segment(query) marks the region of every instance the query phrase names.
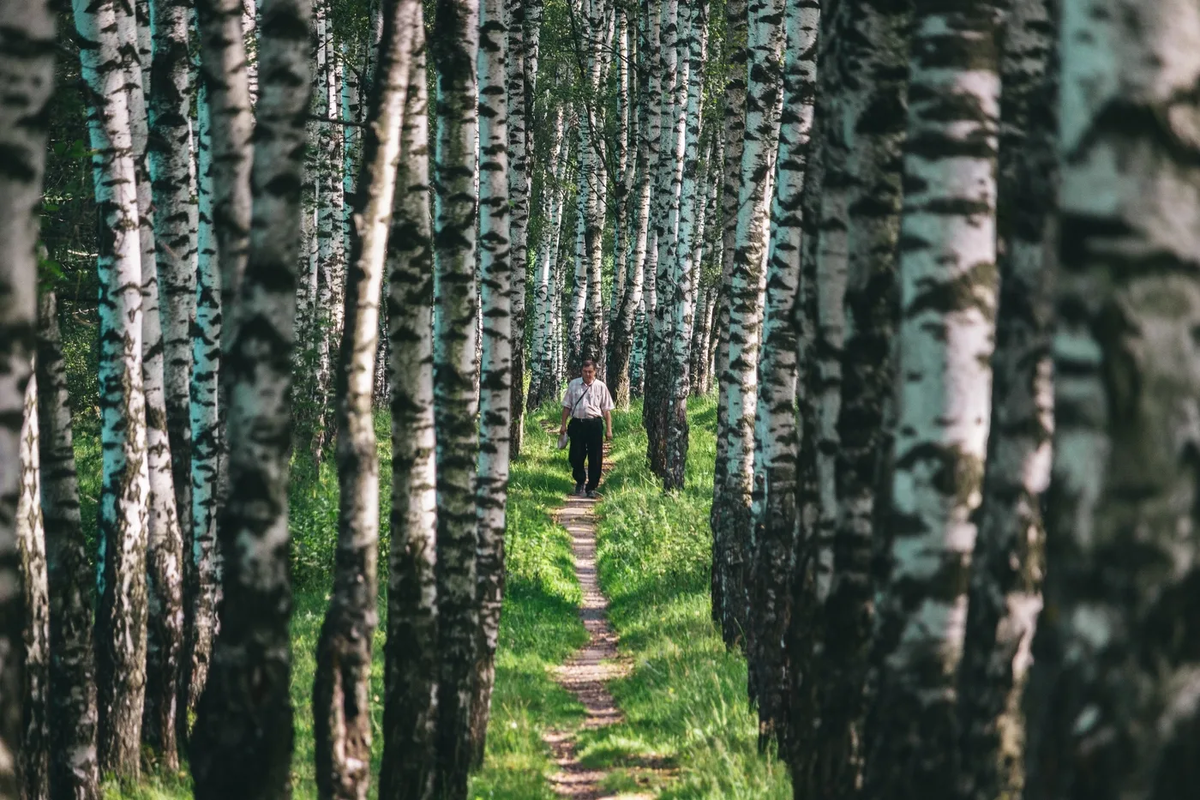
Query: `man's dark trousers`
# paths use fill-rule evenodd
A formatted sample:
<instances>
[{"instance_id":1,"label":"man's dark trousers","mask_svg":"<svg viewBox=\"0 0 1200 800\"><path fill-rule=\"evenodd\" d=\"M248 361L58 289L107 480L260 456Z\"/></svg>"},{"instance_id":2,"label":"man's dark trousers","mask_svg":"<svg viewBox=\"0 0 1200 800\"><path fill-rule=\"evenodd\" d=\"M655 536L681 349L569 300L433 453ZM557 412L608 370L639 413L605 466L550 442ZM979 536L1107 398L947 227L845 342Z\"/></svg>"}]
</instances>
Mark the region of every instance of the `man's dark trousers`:
<instances>
[{"instance_id":1,"label":"man's dark trousers","mask_svg":"<svg viewBox=\"0 0 1200 800\"><path fill-rule=\"evenodd\" d=\"M603 441L605 426L603 418L597 417L586 419L571 419L568 428L568 435L570 440L569 457L576 485L585 482L584 462L586 457L588 464L586 475L586 489L592 491L596 489L600 481L603 455Z\"/></svg>"}]
</instances>

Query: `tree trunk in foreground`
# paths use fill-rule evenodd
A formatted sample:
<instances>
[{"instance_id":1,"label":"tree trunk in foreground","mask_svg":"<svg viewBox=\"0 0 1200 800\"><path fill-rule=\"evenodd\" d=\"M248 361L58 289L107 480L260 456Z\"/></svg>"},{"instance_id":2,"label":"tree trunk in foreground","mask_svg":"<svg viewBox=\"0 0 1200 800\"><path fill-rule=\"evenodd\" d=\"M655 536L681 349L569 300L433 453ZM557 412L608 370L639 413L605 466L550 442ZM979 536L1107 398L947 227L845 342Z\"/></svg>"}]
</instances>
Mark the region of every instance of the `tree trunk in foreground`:
<instances>
[{"instance_id":1,"label":"tree trunk in foreground","mask_svg":"<svg viewBox=\"0 0 1200 800\"><path fill-rule=\"evenodd\" d=\"M892 573L879 592L876 652L880 669L867 737L866 794L901 798L942 798L953 793L956 740L955 680L963 642L969 562L977 533L972 514L979 503L988 434L996 293L995 238L996 158L999 92L997 8L991 0L972 0L952 8L936 0L917 0L915 7L904 180L906 188L901 222L900 261L899 386L890 520Z\"/></svg>"},{"instance_id":2,"label":"tree trunk in foreground","mask_svg":"<svg viewBox=\"0 0 1200 800\"><path fill-rule=\"evenodd\" d=\"M1047 500L1045 609L1039 621L1027 699L1030 756L1027 798L1186 798L1199 777L1200 722L1194 692L1198 661L1195 601L1200 565L1194 450L1198 384L1196 327L1200 320L1200 141L1182 126L1200 112L1193 86L1200 64L1200 17L1187 2L1067 1L1062 4L1058 156L1061 166L1061 266L1056 281L1054 472Z\"/></svg>"},{"instance_id":3,"label":"tree trunk in foreground","mask_svg":"<svg viewBox=\"0 0 1200 800\"><path fill-rule=\"evenodd\" d=\"M382 283L401 146L401 129L409 81L415 0L388 0L384 5L385 20L378 70L370 101L359 184L363 192L354 199L354 225L346 291L345 326L337 372L338 426L339 525L333 591L317 646L317 665L313 695L317 782L320 797L341 800L365 800L370 784L372 726L370 681L373 635L378 623L376 574L379 525L379 462L372 403Z\"/></svg>"},{"instance_id":4,"label":"tree trunk in foreground","mask_svg":"<svg viewBox=\"0 0 1200 800\"><path fill-rule=\"evenodd\" d=\"M478 0L438 0L430 45L437 74L437 126L434 168L434 378L437 484L438 709L435 796L447 800L465 799L471 754L469 737L472 669L477 646L478 624L476 565L477 520L474 488L478 446L476 371L476 329L479 304L475 277L476 157L478 138L478 106L476 61L479 45Z\"/></svg>"},{"instance_id":5,"label":"tree trunk in foreground","mask_svg":"<svg viewBox=\"0 0 1200 800\"><path fill-rule=\"evenodd\" d=\"M380 800L427 800L433 796L437 700L437 661L435 557L437 528L433 388L433 280L424 17L422 3L413 2L411 60L391 232L388 241L389 319L392 434L391 541L389 554L387 640L385 659L384 743L380 782Z\"/></svg>"},{"instance_id":6,"label":"tree trunk in foreground","mask_svg":"<svg viewBox=\"0 0 1200 800\"><path fill-rule=\"evenodd\" d=\"M50 604L50 693L50 796L78 800L100 800L100 777L97 754L97 704L92 629L94 578L81 520L70 408L55 294L47 291L40 301L37 357L42 509L45 530Z\"/></svg>"},{"instance_id":7,"label":"tree trunk in foreground","mask_svg":"<svg viewBox=\"0 0 1200 800\"><path fill-rule=\"evenodd\" d=\"M221 624L190 750L197 800L271 800L288 796L293 737L290 691L290 637L291 595L287 509L288 460L291 442L290 393L299 239L295 234L299 221L309 77L308 0L263 0L260 50L262 82L257 109L258 144L254 168L254 220L248 265L239 296L239 323L225 368L229 379L229 495L219 528L224 564Z\"/></svg>"}]
</instances>

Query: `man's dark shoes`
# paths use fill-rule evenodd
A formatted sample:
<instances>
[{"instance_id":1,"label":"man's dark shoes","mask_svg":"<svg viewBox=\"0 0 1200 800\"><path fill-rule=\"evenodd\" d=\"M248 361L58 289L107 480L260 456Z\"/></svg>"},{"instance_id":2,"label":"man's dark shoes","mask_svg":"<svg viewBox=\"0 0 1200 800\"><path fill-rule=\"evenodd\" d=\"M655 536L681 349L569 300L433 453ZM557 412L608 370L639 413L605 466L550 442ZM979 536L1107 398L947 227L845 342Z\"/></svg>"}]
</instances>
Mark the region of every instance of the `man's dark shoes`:
<instances>
[{"instance_id":1,"label":"man's dark shoes","mask_svg":"<svg viewBox=\"0 0 1200 800\"><path fill-rule=\"evenodd\" d=\"M599 495L597 491L593 489L586 490L586 497L589 499L598 499Z\"/></svg>"},{"instance_id":2,"label":"man's dark shoes","mask_svg":"<svg viewBox=\"0 0 1200 800\"><path fill-rule=\"evenodd\" d=\"M585 485L582 483L576 483L573 494L575 496L583 496L585 492Z\"/></svg>"}]
</instances>

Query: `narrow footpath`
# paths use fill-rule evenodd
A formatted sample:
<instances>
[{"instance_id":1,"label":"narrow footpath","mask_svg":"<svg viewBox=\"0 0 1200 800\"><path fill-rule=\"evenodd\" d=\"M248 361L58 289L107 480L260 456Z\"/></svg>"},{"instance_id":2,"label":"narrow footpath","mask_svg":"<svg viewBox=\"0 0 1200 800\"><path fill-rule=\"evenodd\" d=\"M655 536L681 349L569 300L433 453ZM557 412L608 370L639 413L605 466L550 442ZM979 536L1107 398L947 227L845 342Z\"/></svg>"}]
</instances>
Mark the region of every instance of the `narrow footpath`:
<instances>
[{"instance_id":1,"label":"narrow footpath","mask_svg":"<svg viewBox=\"0 0 1200 800\"><path fill-rule=\"evenodd\" d=\"M608 602L599 587L596 565L596 528L594 510L596 500L573 496L556 513L556 520L571 534L576 575L582 590L581 617L590 639L572 658L556 670L556 681L575 696L585 708L586 717L579 729L571 731L553 730L546 733L544 739L551 749L560 771L549 778L556 795L583 800L649 800L654 795L622 793L616 794L606 793L601 786L608 773L603 770L589 769L580 764L576 750L577 730L599 728L622 722L622 715L606 686L607 682L627 674L629 668L619 660L616 635L607 621Z\"/></svg>"}]
</instances>

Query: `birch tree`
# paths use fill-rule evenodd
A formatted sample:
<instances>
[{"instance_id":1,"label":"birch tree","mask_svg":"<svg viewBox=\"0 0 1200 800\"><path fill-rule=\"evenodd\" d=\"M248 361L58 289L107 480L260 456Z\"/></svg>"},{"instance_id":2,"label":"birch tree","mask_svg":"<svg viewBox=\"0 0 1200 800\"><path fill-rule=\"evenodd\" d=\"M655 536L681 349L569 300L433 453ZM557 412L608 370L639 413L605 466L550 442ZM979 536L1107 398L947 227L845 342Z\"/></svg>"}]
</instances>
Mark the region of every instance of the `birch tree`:
<instances>
[{"instance_id":1,"label":"birch tree","mask_svg":"<svg viewBox=\"0 0 1200 800\"><path fill-rule=\"evenodd\" d=\"M556 393L558 387L554 383L554 324L553 307L558 288L554 279L563 215L566 150L566 137L564 133L564 109L558 104L554 110L549 156L545 163L542 187L542 216L545 221L536 256L536 279L534 293L534 316L531 340L531 362L528 408L535 409Z\"/></svg>"},{"instance_id":2,"label":"birch tree","mask_svg":"<svg viewBox=\"0 0 1200 800\"><path fill-rule=\"evenodd\" d=\"M1053 257L1057 162L1055 155L1057 70L1053 36L1057 4L1038 0L1013 4L1006 20L1006 36L1002 55L997 214L999 299L993 368L992 413L977 542L973 556L963 660L959 671L960 796L981 799L1023 792L1025 720L1021 709L1037 615L1041 607L1041 579L1045 568L1041 498L1049 483L1053 406L1051 338L1052 303L1050 273L1055 266Z\"/></svg>"},{"instance_id":3,"label":"birch tree","mask_svg":"<svg viewBox=\"0 0 1200 800\"><path fill-rule=\"evenodd\" d=\"M976 532L972 514L979 503L990 409L990 369L996 296L995 247L996 142L999 92L996 6L985 0L950 7L920 0L915 5L904 175L906 190L901 221L899 269L901 314L897 335L900 374L891 498L891 576L879 593L876 650L881 664L867 752L866 793L885 791L892 796L945 796L953 783L955 674L961 654L966 610L966 575Z\"/></svg>"},{"instance_id":4,"label":"birch tree","mask_svg":"<svg viewBox=\"0 0 1200 800\"><path fill-rule=\"evenodd\" d=\"M415 0L391 0L384 4L384 30L365 132L360 192L354 199L354 226L346 290L345 327L337 378L338 418L339 529L333 591L318 643L314 698L318 790L322 797L365 800L370 784L372 728L370 681L373 636L377 623L377 551L379 535L379 464L372 403L382 283L401 147L401 130L409 86Z\"/></svg>"},{"instance_id":5,"label":"birch tree","mask_svg":"<svg viewBox=\"0 0 1200 800\"><path fill-rule=\"evenodd\" d=\"M30 379L35 337L38 221L36 213L41 195L45 164L48 116L43 114L54 87L55 20L47 1L0 0L0 144L9 168L0 173L0 290L0 587L0 684L0 797L18 798L17 755L21 748L23 720L22 587L17 531L17 507L20 490L20 444L25 392Z\"/></svg>"},{"instance_id":6,"label":"birch tree","mask_svg":"<svg viewBox=\"0 0 1200 800\"><path fill-rule=\"evenodd\" d=\"M480 7L480 34L477 64L479 95L479 209L480 301L483 319L478 458L476 482L479 635L473 668L470 729L471 761L480 766L483 761L492 693L504 582L504 543L509 472L511 407L513 371L514 293L517 284L511 264L510 184L507 121L509 104L506 92L509 38L504 16L504 0L482 0Z\"/></svg>"},{"instance_id":7,"label":"birch tree","mask_svg":"<svg viewBox=\"0 0 1200 800\"><path fill-rule=\"evenodd\" d=\"M397 189L388 246L388 305L392 432L391 542L389 555L387 641L385 660L384 749L379 796L385 800L424 800L433 796L437 710L438 651L437 646L436 544L437 528L433 387L433 273L430 204L427 93L423 4L411 1L411 56L396 183Z\"/></svg>"},{"instance_id":8,"label":"birch tree","mask_svg":"<svg viewBox=\"0 0 1200 800\"><path fill-rule=\"evenodd\" d=\"M229 495L219 530L224 559L222 621L190 748L196 798L279 798L288 794L292 741L292 711L289 695L291 590L288 565L287 468L290 445L290 371L299 242L294 232L299 219L309 79L308 48L309 3L305 0L263 0L260 51L261 81L257 112L258 144L254 169L254 220L247 271L239 293L239 323L225 368L229 390Z\"/></svg>"},{"instance_id":9,"label":"birch tree","mask_svg":"<svg viewBox=\"0 0 1200 800\"><path fill-rule=\"evenodd\" d=\"M532 178L528 153L531 149L533 132L530 128L530 107L533 97L527 88L526 46L527 0L505 0L505 14L507 33L506 87L507 93L506 121L508 160L508 200L512 211L510 219L511 318L512 337L516 346L511 348L510 453L512 458L519 458L523 442L526 359L525 355L526 303L526 288L529 260L528 237Z\"/></svg>"},{"instance_id":10,"label":"birch tree","mask_svg":"<svg viewBox=\"0 0 1200 800\"><path fill-rule=\"evenodd\" d=\"M470 754L469 734L472 672L478 636L475 473L478 448L475 345L478 298L475 276L475 195L478 110L476 63L479 46L479 7L476 0L438 0L430 47L437 74L437 125L434 166L434 382L437 483L438 708L435 797L465 798Z\"/></svg>"},{"instance_id":11,"label":"birch tree","mask_svg":"<svg viewBox=\"0 0 1200 800\"><path fill-rule=\"evenodd\" d=\"M1181 797L1194 773L1198 725L1192 693L1197 654L1189 645L1194 617L1189 610L1197 566L1191 423L1196 401L1196 343L1191 334L1200 305L1196 276L1197 142L1181 125L1198 112L1190 89L1200 68L1200 54L1188 44L1200 36L1200 17L1189 3L1072 2L1062 3L1060 31L1061 83L1057 152L1061 169L1059 274L1055 291L1053 476L1047 506L1045 609L1039 620L1028 694L1030 756L1026 792L1029 797Z\"/></svg>"},{"instance_id":12,"label":"birch tree","mask_svg":"<svg viewBox=\"0 0 1200 800\"><path fill-rule=\"evenodd\" d=\"M45 531L50 610L49 713L50 797L70 797L79 800L100 800L100 778L97 755L97 694L92 632L94 581L80 514L79 491L74 454L71 409L68 393L55 294L47 290L40 300L37 347L39 454L41 469L41 506Z\"/></svg>"},{"instance_id":13,"label":"birch tree","mask_svg":"<svg viewBox=\"0 0 1200 800\"><path fill-rule=\"evenodd\" d=\"M746 531L750 528L753 455L753 422L757 399L756 369L761 325L771 183L770 167L778 138L778 104L781 88L782 15L774 0L753 0L748 9L751 22L748 44L750 64L734 258L728 286L729 310L728 361L720 375L721 405L718 412L718 458L725 460L714 488L713 515L715 578L721 584L715 596L721 601L722 629L727 643L743 639L748 605Z\"/></svg>"},{"instance_id":14,"label":"birch tree","mask_svg":"<svg viewBox=\"0 0 1200 800\"><path fill-rule=\"evenodd\" d=\"M49 796L49 755L48 704L49 663L51 659L49 636L49 606L45 534L40 496L40 452L37 406L37 382L35 374L29 378L26 390L20 449L21 482L16 521L24 585L24 684L23 735L19 766L24 800L46 800Z\"/></svg>"},{"instance_id":15,"label":"birch tree","mask_svg":"<svg viewBox=\"0 0 1200 800\"><path fill-rule=\"evenodd\" d=\"M93 152L93 174L96 199L104 219L97 266L101 283L100 322L101 444L106 456L99 511L98 604L96 624L97 674L99 713L99 757L101 770L136 779L140 769L140 738L145 680L146 634L146 562L149 493L142 367L142 277L136 172L127 77L120 51L136 43L120 39L132 29L123 11L110 2L91 4L79 0L72 5L78 36L88 44L79 51L87 99L89 137Z\"/></svg>"},{"instance_id":16,"label":"birch tree","mask_svg":"<svg viewBox=\"0 0 1200 800\"><path fill-rule=\"evenodd\" d=\"M803 194L814 108L818 26L821 10L816 0L787 0L785 22L786 51L779 142L771 216L761 357L758 366L758 383L762 388L757 400L755 440L755 488L753 502L756 552L752 554L755 633L748 661L759 674L756 680L760 737L785 739L782 731L787 721L788 674L784 655L792 574L796 565L796 464L798 437L795 410L797 367L797 340L793 314L800 276L800 202Z\"/></svg>"},{"instance_id":17,"label":"birch tree","mask_svg":"<svg viewBox=\"0 0 1200 800\"><path fill-rule=\"evenodd\" d=\"M853 37L853 72L860 82L846 115L853 133L846 170L856 178L847 198L847 270L844 301L844 335L840 365L841 395L836 423L837 450L835 472L837 502L832 544L832 572L820 614L821 660L808 678L817 685L821 703L813 757L811 795L838 798L856 796L862 775L866 676L872 631L875 586L872 560L884 537L887 490L879 484L888 480L883 454L890 450L891 436L885 412L895 391L893 340L898 320L897 248L902 197L902 149L905 142L911 3L902 0L889 4L850 3L848 38Z\"/></svg>"}]
</instances>

